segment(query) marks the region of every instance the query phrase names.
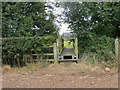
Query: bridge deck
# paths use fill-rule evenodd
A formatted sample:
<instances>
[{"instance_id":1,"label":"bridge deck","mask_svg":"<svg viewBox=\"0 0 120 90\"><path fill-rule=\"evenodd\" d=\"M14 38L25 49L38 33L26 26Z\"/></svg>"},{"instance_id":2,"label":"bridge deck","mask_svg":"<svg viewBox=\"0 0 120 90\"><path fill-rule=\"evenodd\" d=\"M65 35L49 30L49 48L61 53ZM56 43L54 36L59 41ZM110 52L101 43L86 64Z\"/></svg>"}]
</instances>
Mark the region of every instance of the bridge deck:
<instances>
[{"instance_id":1,"label":"bridge deck","mask_svg":"<svg viewBox=\"0 0 120 90\"><path fill-rule=\"evenodd\" d=\"M64 48L61 54L61 56L71 55L75 55L73 48Z\"/></svg>"}]
</instances>

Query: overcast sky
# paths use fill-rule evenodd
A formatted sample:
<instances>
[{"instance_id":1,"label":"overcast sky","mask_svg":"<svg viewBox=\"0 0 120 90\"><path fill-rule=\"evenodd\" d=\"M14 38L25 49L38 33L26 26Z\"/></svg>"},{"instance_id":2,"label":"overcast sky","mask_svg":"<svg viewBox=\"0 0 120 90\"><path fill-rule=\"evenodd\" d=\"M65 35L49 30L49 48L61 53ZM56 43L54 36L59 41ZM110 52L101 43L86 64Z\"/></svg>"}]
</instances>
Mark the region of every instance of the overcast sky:
<instances>
[{"instance_id":1,"label":"overcast sky","mask_svg":"<svg viewBox=\"0 0 120 90\"><path fill-rule=\"evenodd\" d=\"M57 17L55 22L57 25L58 27L59 25L60 31L59 32L61 35L65 32L69 32L70 29L67 27L70 26L66 23L63 23L63 21L64 20L59 17ZM60 14L63 19L64 17L65 17L62 12L63 12L64 9L59 7L60 8L56 8L53 3L54 10L53 11L53 12L55 16L59 14L59 16ZM61 21L62 23L58 22L56 21Z\"/></svg>"},{"instance_id":2,"label":"overcast sky","mask_svg":"<svg viewBox=\"0 0 120 90\"><path fill-rule=\"evenodd\" d=\"M64 32L70 32L68 26L68 24L62 24L59 34L60 32L61 36Z\"/></svg>"}]
</instances>

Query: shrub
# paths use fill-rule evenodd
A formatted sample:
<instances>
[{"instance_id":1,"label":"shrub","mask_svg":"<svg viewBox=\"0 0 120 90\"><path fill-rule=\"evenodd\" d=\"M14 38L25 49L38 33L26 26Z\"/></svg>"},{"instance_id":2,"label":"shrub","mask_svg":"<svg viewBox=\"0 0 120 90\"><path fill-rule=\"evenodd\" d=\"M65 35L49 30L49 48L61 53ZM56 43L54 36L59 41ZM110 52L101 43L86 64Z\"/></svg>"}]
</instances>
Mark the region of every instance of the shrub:
<instances>
[{"instance_id":1,"label":"shrub","mask_svg":"<svg viewBox=\"0 0 120 90\"><path fill-rule=\"evenodd\" d=\"M24 66L26 62L29 58L30 61L31 57L31 54L36 53L36 54L39 53L43 53L44 51L43 47L47 46L52 45L55 40L56 37L48 36L46 37L35 37L29 38L31 37L24 38L26 37L22 38L19 37L15 38L3 38L2 41L2 58L3 64L7 64L13 66Z\"/></svg>"},{"instance_id":2,"label":"shrub","mask_svg":"<svg viewBox=\"0 0 120 90\"><path fill-rule=\"evenodd\" d=\"M104 61L105 61L105 62L110 60L114 60L114 39L106 36L100 36L90 33L92 34L87 35L87 37L86 41L84 41L86 40L82 41L79 39L80 46L79 44L79 46L80 52L85 53L89 53L90 56L95 56L96 58L99 62ZM83 47L82 49L80 48ZM82 43L84 44L81 44Z\"/></svg>"}]
</instances>

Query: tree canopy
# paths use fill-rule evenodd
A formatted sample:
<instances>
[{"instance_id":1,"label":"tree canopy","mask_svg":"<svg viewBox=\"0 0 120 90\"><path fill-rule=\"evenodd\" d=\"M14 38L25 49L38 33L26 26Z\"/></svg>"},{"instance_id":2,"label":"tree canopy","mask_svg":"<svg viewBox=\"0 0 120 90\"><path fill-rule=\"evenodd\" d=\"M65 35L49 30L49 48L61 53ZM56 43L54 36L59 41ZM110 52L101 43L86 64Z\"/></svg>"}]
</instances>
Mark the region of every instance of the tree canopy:
<instances>
[{"instance_id":1,"label":"tree canopy","mask_svg":"<svg viewBox=\"0 0 120 90\"><path fill-rule=\"evenodd\" d=\"M82 33L92 32L102 36L105 35L109 37L120 37L120 24L119 26L120 20L120 12L119 14L120 10L120 3L118 2L106 2L96 3L98 2L91 3L85 2L81 3L77 2L68 2L66 3L62 3L63 8L65 8L64 11L65 14L67 18L66 17L66 22L70 24L70 26L71 30L72 30L76 33L82 35L83 35Z\"/></svg>"},{"instance_id":2,"label":"tree canopy","mask_svg":"<svg viewBox=\"0 0 120 90\"><path fill-rule=\"evenodd\" d=\"M28 36L40 36L53 34L57 33L56 27L53 21L54 21L54 16L52 12L46 9L52 9L52 7L48 4L44 2L3 2L2 5L2 36L5 37L11 37Z\"/></svg>"}]
</instances>

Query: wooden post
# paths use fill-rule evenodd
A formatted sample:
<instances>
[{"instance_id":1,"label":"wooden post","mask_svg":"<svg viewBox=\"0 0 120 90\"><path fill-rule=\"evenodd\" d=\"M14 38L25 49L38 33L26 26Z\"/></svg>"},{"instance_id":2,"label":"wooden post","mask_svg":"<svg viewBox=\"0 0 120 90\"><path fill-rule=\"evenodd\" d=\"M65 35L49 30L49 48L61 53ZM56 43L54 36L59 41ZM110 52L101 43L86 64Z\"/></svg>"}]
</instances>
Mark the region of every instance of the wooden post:
<instances>
[{"instance_id":1,"label":"wooden post","mask_svg":"<svg viewBox=\"0 0 120 90\"><path fill-rule=\"evenodd\" d=\"M60 51L59 45L60 47L59 42L60 44L59 39L58 37L56 41L57 41L57 51L58 55Z\"/></svg>"},{"instance_id":2,"label":"wooden post","mask_svg":"<svg viewBox=\"0 0 120 90\"><path fill-rule=\"evenodd\" d=\"M78 40L79 39L75 38L75 52L78 59Z\"/></svg>"},{"instance_id":3,"label":"wooden post","mask_svg":"<svg viewBox=\"0 0 120 90\"><path fill-rule=\"evenodd\" d=\"M118 37L115 41L115 51L116 59L119 60L120 60L120 43L118 39Z\"/></svg>"},{"instance_id":4,"label":"wooden post","mask_svg":"<svg viewBox=\"0 0 120 90\"><path fill-rule=\"evenodd\" d=\"M57 43L54 43L53 47L54 46L53 50L54 48L53 53L54 51L54 63L57 64L58 62L58 54Z\"/></svg>"}]
</instances>

